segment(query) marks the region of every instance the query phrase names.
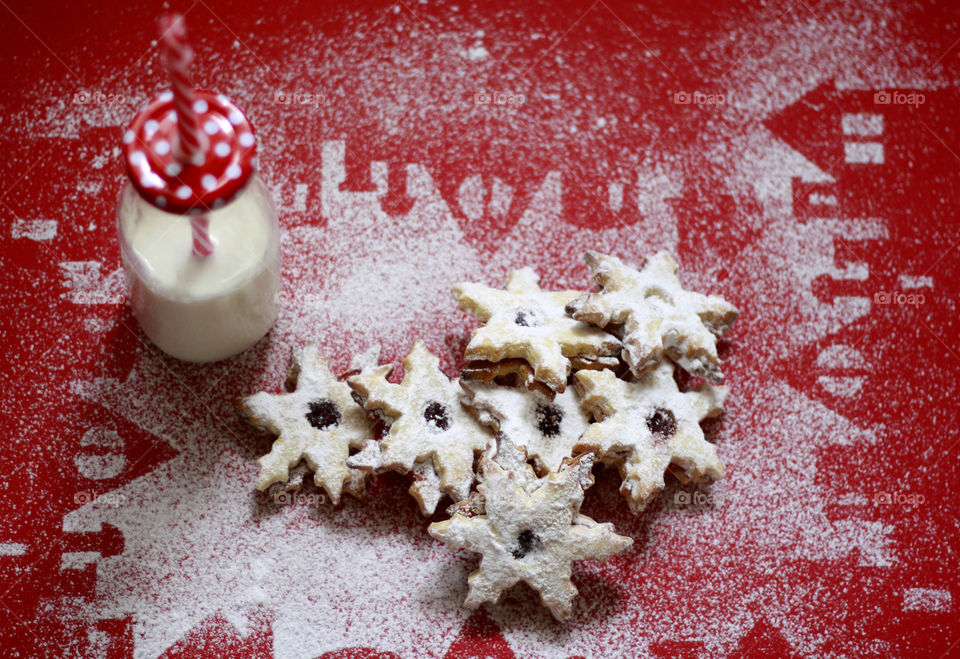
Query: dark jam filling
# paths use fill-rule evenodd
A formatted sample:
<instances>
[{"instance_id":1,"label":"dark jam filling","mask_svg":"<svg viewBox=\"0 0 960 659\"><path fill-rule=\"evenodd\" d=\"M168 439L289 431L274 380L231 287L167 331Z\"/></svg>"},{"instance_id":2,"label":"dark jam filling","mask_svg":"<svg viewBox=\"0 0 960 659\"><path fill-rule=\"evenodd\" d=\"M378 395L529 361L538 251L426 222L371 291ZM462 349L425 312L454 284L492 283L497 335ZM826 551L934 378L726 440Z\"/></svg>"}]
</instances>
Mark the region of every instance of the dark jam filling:
<instances>
[{"instance_id":1,"label":"dark jam filling","mask_svg":"<svg viewBox=\"0 0 960 659\"><path fill-rule=\"evenodd\" d=\"M664 408L656 408L652 414L646 418L646 422L647 426L651 432L664 438L671 438L676 431L677 426L675 416L671 411Z\"/></svg>"},{"instance_id":2,"label":"dark jam filling","mask_svg":"<svg viewBox=\"0 0 960 659\"><path fill-rule=\"evenodd\" d=\"M442 404L436 401L432 401L427 406L423 413L424 419L429 423L442 430L447 430L450 425L450 419L446 407Z\"/></svg>"},{"instance_id":3,"label":"dark jam filling","mask_svg":"<svg viewBox=\"0 0 960 659\"><path fill-rule=\"evenodd\" d=\"M309 411L305 416L306 419L311 426L321 431L326 430L339 424L341 419L340 413L336 405L333 401L326 399L322 399L308 403Z\"/></svg>"},{"instance_id":4,"label":"dark jam filling","mask_svg":"<svg viewBox=\"0 0 960 659\"><path fill-rule=\"evenodd\" d=\"M537 424L540 431L545 437L553 437L559 434L563 417L563 411L558 407L554 405L547 405L539 404L536 409Z\"/></svg>"},{"instance_id":5,"label":"dark jam filling","mask_svg":"<svg viewBox=\"0 0 960 659\"><path fill-rule=\"evenodd\" d=\"M514 323L519 326L526 327L534 327L540 324L534 314L529 311L520 309L516 313Z\"/></svg>"},{"instance_id":6,"label":"dark jam filling","mask_svg":"<svg viewBox=\"0 0 960 659\"><path fill-rule=\"evenodd\" d=\"M529 553L539 547L540 543L540 539L532 530L524 530L518 535L516 543L511 549L511 553L515 559L522 559Z\"/></svg>"}]
</instances>

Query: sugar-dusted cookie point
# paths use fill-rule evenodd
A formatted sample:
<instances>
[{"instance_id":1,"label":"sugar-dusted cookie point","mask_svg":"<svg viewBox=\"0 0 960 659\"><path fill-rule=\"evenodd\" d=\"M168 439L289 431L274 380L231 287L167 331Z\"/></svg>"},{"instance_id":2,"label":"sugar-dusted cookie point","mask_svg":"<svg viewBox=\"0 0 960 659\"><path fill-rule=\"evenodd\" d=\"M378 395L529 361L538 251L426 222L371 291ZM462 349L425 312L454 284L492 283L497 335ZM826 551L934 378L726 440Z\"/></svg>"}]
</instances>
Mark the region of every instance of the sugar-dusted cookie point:
<instances>
[{"instance_id":1,"label":"sugar-dusted cookie point","mask_svg":"<svg viewBox=\"0 0 960 659\"><path fill-rule=\"evenodd\" d=\"M432 514L439 500L445 493L458 502L468 496L474 480L473 466L475 455L485 449L492 435L464 409L460 401L461 389L457 380L448 378L440 369L437 357L430 353L422 341L417 340L404 361L404 378L400 384L393 384L385 380L389 370L382 368L348 378L348 383L367 410L377 414L391 424L381 443L378 471L396 470L415 473L411 493L417 500L424 514Z\"/></svg>"},{"instance_id":2,"label":"sugar-dusted cookie point","mask_svg":"<svg viewBox=\"0 0 960 659\"><path fill-rule=\"evenodd\" d=\"M411 472L412 476L412 482L408 492L417 502L423 514L428 515L433 513L444 494L443 486L432 459L427 459L416 462Z\"/></svg>"},{"instance_id":3,"label":"sugar-dusted cookie point","mask_svg":"<svg viewBox=\"0 0 960 659\"><path fill-rule=\"evenodd\" d=\"M344 489L352 494L362 494L365 473L347 466L350 449L359 449L370 436L374 423L363 409L354 402L347 384L339 381L330 371L326 358L319 354L315 344L293 349L288 375L288 385L294 390L289 393L273 394L262 392L239 401L238 412L254 425L277 435L270 453L258 459L261 468L256 489L265 490L275 483L288 483L293 468L294 486L298 488L304 466L298 466L302 460L313 474L316 485L324 489L334 504L338 503Z\"/></svg>"},{"instance_id":4,"label":"sugar-dusted cookie point","mask_svg":"<svg viewBox=\"0 0 960 659\"><path fill-rule=\"evenodd\" d=\"M521 464L519 472L506 469L497 459L486 456L482 459L482 481L477 488L482 503L471 498L466 504L451 509L452 517L448 520L431 524L428 529L431 535L456 549L467 549L482 554L480 567L468 577L469 592L463 606L474 609L485 602L496 602L504 591L523 580L540 594L542 604L560 621L570 619L577 590L570 580L572 561L589 559L605 559L632 546L632 538L617 535L611 524L600 524L579 512L585 489L591 482L589 475L593 457L588 454L566 462L559 471L538 479ZM517 455L509 449L502 462L517 463ZM509 442L501 441L501 453Z\"/></svg>"},{"instance_id":5,"label":"sugar-dusted cookie point","mask_svg":"<svg viewBox=\"0 0 960 659\"><path fill-rule=\"evenodd\" d=\"M640 513L664 486L664 474L669 467L683 479L709 483L723 476L723 468L714 445L706 441L699 423L705 418L720 415L727 391L726 387L703 383L694 391L680 393L673 376L674 365L665 360L654 370L645 374L635 383L618 379L609 371L579 371L573 376L577 389L582 392L582 405L599 421L587 428L574 450L594 450L602 461L619 466L622 479L621 491L634 513Z\"/></svg>"},{"instance_id":6,"label":"sugar-dusted cookie point","mask_svg":"<svg viewBox=\"0 0 960 659\"><path fill-rule=\"evenodd\" d=\"M530 267L511 271L504 289L495 289L478 283L461 283L453 287L453 294L462 309L475 315L484 325L475 330L466 349L466 359L494 362L511 359L523 360L531 367L534 379L554 391L564 391L571 368L570 357L595 358L618 354L621 348L619 341L607 332L570 318L565 314L565 307L579 295L577 291L543 291L539 285L539 277Z\"/></svg>"},{"instance_id":7,"label":"sugar-dusted cookie point","mask_svg":"<svg viewBox=\"0 0 960 659\"><path fill-rule=\"evenodd\" d=\"M569 303L566 310L575 318L600 327L623 324L623 357L635 375L639 376L656 367L665 354L692 375L717 382L722 379L721 366L716 347L716 339L729 330L737 316L737 309L716 294L708 296L683 289L677 276L677 265L669 253L662 251L645 260L639 271L627 266L619 258L588 251L583 257L601 291L597 293L586 293Z\"/></svg>"}]
</instances>

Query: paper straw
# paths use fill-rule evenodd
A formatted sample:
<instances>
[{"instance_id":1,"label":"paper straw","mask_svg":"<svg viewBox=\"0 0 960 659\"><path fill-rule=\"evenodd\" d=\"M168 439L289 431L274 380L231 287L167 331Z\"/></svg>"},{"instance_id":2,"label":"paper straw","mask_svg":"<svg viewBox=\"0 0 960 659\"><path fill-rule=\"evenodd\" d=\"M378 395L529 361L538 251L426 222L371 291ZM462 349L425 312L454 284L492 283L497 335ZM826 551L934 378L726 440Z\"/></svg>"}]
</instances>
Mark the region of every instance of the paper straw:
<instances>
[{"instance_id":1,"label":"paper straw","mask_svg":"<svg viewBox=\"0 0 960 659\"><path fill-rule=\"evenodd\" d=\"M177 158L184 162L195 163L200 150L199 127L198 117L194 105L194 91L189 69L193 54L186 41L186 30L183 17L177 14L161 17L159 24L163 63L169 73L177 119L178 145ZM199 257L207 257L213 253L213 243L209 233L209 218L205 215L195 215L190 218L192 233L192 253Z\"/></svg>"},{"instance_id":2,"label":"paper straw","mask_svg":"<svg viewBox=\"0 0 960 659\"><path fill-rule=\"evenodd\" d=\"M178 157L182 160L193 162L200 148L199 135L199 124L194 107L194 98L193 87L188 68L194 56L186 41L186 31L183 17L177 14L160 18L162 59L170 77L177 118L179 145Z\"/></svg>"}]
</instances>

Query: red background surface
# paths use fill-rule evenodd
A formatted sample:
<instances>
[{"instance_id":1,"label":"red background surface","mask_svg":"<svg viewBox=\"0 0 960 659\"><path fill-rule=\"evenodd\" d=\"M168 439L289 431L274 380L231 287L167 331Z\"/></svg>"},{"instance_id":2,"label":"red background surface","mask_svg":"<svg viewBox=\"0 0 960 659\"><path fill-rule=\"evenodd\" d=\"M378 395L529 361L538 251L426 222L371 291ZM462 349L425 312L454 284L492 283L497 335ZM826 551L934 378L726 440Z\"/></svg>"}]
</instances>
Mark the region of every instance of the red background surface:
<instances>
[{"instance_id":1,"label":"red background surface","mask_svg":"<svg viewBox=\"0 0 960 659\"><path fill-rule=\"evenodd\" d=\"M404 181L407 162L424 164L451 208L467 173L504 180L516 189L510 212L470 220L455 211L468 243L483 255L512 229L548 170L564 176L562 222L596 231L643 222L632 174L643 162L669 162L683 173L682 191L669 201L676 218L676 252L682 266L737 303L744 313L726 353L729 384L782 382L881 438L871 447L834 446L818 451L816 478L838 490L891 491L924 499L920 505L870 505L867 517L890 527L894 565L869 566L850 560L791 565L779 575L800 593L843 581L845 587L801 616L820 618L817 654L960 657L958 409L960 230L960 95L956 90L958 9L924 3L880 5L814 2L621 5L602 1L473 7L446 4L374 3L361 9L301 1L272 7L202 0L183 4L198 55L197 82L230 94L249 114L261 138L264 179L274 187L285 228L326 222L317 197L321 143L346 140L347 190L370 190L369 163L388 162L390 187L380 204L394 217L411 208ZM114 147L134 109L164 86L155 47L150 47L158 4L130 2L89 5L15 2L0 7L0 48L4 69L0 99L3 244L0 278L3 389L0 398L0 543L23 548L0 555L0 625L4 655L91 656L90 628L108 635L107 656L133 654L132 617L84 621L67 616L64 601L97 598L95 561L82 570L61 570L62 553L90 550L108 558L125 552L123 532L111 526L89 535L63 532L63 516L79 506L77 492L114 493L172 458L177 451L119 414L74 396L69 383L100 378L125 380L141 359L164 362L207 399L225 401L250 391L248 381L218 380L221 366L192 367L167 361L145 343L127 306L113 297L80 305L63 262L103 263L93 287L120 263L112 216L123 173ZM738 257L757 243L779 213L797 227L835 216L834 271L814 278L811 291L824 307L850 296L870 301L870 312L813 341L778 342L801 322L778 279L745 268ZM259 627L243 638L218 616L206 619L167 651L167 656L270 656L274 641L268 611ZM123 436L127 468L112 479L87 480L75 466L85 431L106 424ZM448 645L447 656L514 656L503 630L482 611L469 619ZM730 643L736 656L801 654L774 623L759 615L746 634ZM703 642L634 630L635 650L657 656L707 656ZM787 145L820 170L819 183L794 176L795 161L748 167L754 143ZM879 113L885 126L876 139L844 136L842 114ZM916 611L904 606L903 590L931 584L950 593L946 605ZM843 143L861 140L882 142L882 164L847 163ZM856 346L864 361L829 371L816 358L831 345ZM479 89L523 94L528 102L504 112L472 101ZM844 221L883 217L888 235L869 241L843 232ZM694 90L726 96L727 109L676 103L674 93ZM836 396L822 387L822 376L861 377L863 386L853 397ZM877 90L924 94L924 105L876 104ZM879 304L877 292L923 293L923 305ZM785 208L763 190L764 181L780 177L792 192ZM475 63L461 56L479 29L490 56ZM605 199L611 181L625 182L625 204L614 211ZM299 108L278 99L277 92L317 95L318 103ZM758 606L726 592L714 603L731 611ZM409 506L402 485L389 479L377 492ZM56 236L28 235L34 221L55 220ZM828 508L832 520L865 514L838 502ZM678 567L678 582L704 579L695 569ZM748 569L733 546L727 548L732 570ZM251 460L267 443L247 433ZM308 197L298 203L292 181L308 184ZM629 525L622 507L601 519ZM284 350L269 352L272 369L282 368ZM392 656L345 649L330 656ZM812 192L836 198L836 206L817 204ZM904 290L903 275L921 279L920 288ZM288 270L285 286L297 288L296 275ZM836 276L858 267L866 276ZM595 116L617 117L599 128ZM452 348L444 363L457 365Z\"/></svg>"}]
</instances>

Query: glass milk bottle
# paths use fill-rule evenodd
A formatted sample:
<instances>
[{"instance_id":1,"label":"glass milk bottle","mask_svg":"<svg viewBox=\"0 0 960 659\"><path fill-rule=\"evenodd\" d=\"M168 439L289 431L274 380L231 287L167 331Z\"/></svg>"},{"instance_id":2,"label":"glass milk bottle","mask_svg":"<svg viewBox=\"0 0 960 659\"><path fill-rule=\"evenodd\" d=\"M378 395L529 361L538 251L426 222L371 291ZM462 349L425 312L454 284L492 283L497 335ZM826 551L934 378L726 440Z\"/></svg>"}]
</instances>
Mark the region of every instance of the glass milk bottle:
<instances>
[{"instance_id":1,"label":"glass milk bottle","mask_svg":"<svg viewBox=\"0 0 960 659\"><path fill-rule=\"evenodd\" d=\"M123 149L129 180L120 197L118 216L119 239L132 310L145 334L161 350L178 359L193 362L208 362L229 358L252 346L268 332L276 319L279 282L279 226L271 196L256 173L256 138L246 116L225 97L205 90L196 90L191 101L194 118L196 145L186 157L181 146L174 95L166 91L139 112L124 135Z\"/></svg>"}]
</instances>

